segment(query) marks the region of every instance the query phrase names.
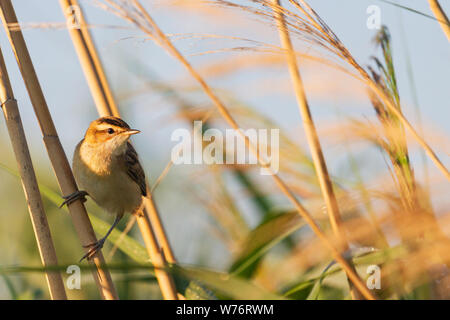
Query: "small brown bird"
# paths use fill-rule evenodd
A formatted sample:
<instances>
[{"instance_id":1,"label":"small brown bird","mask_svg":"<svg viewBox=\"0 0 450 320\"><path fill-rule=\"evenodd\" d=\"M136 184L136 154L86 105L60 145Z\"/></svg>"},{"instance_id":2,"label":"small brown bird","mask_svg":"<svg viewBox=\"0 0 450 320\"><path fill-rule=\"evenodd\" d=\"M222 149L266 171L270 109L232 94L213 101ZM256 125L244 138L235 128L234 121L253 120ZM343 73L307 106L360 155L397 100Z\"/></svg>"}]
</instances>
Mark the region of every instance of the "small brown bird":
<instances>
[{"instance_id":1,"label":"small brown bird","mask_svg":"<svg viewBox=\"0 0 450 320\"><path fill-rule=\"evenodd\" d=\"M145 176L144 172L139 162L136 151L128 141L131 135L139 133L139 130L130 129L129 125L120 118L110 116L99 118L91 123L84 137L76 147L73 158L73 172L80 189L81 190L62 198L66 199L61 206L68 204L78 199L86 200L85 196L89 195L98 205L116 217L113 224L104 237L95 243L88 246L90 250L80 261L85 258L90 259L96 252L102 248L106 239L119 222L125 213L142 214L142 197L147 195Z\"/></svg>"}]
</instances>

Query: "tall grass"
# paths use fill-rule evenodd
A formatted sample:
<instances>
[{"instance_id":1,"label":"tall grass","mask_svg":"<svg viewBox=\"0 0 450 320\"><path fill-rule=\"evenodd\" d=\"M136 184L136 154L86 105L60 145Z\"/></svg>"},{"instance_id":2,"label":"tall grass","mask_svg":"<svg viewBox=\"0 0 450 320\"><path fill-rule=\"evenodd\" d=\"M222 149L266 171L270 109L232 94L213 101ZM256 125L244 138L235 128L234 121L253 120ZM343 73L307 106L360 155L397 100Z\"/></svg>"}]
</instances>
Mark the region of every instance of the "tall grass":
<instances>
[{"instance_id":1,"label":"tall grass","mask_svg":"<svg viewBox=\"0 0 450 320\"><path fill-rule=\"evenodd\" d=\"M200 85L229 125L239 133L245 144L255 156L258 160L259 164L264 168L270 170L269 165L260 156L255 146L251 144L250 139L239 130L239 126L223 103L216 95L211 88L200 75L184 57L173 45L147 12L138 1L133 1L135 8L141 15L136 16L134 11L127 11L128 8L122 7L118 4L112 1L107 1L119 16L132 22L164 48L180 62ZM282 179L278 175L274 174L272 176L280 189L294 205L302 217L306 220L313 230L324 242L330 250L335 258L343 267L347 272L350 278L363 295L367 298L374 298L369 291L339 252L322 231L306 210L300 203Z\"/></svg>"},{"instance_id":2,"label":"tall grass","mask_svg":"<svg viewBox=\"0 0 450 320\"><path fill-rule=\"evenodd\" d=\"M428 0L430 7L434 14L436 18L439 22L441 27L449 42L450 42L450 21L442 8L440 4L437 0Z\"/></svg>"},{"instance_id":3,"label":"tall grass","mask_svg":"<svg viewBox=\"0 0 450 320\"><path fill-rule=\"evenodd\" d=\"M58 265L56 253L47 219L45 212L31 158L29 152L24 130L16 100L12 90L2 52L0 50L0 98L2 102L2 107L8 129L19 169L31 219L42 262L43 266L54 266ZM51 299L66 300L67 298L62 279L61 274L57 272L47 272L46 276L49 288Z\"/></svg>"},{"instance_id":4,"label":"tall grass","mask_svg":"<svg viewBox=\"0 0 450 320\"><path fill-rule=\"evenodd\" d=\"M81 29L70 30L99 113L119 115L117 107L132 107L140 99L145 102L145 111L158 118L142 129L143 135L150 134L153 142L160 139L158 132L172 126L191 127L193 120L203 120L203 129L230 127L238 131L250 150L257 153L257 149L239 128L280 128L280 170L273 178L258 175L259 167L269 168L264 159L258 158L258 165L175 166L159 148L153 155L151 164L161 174L150 183L164 218L173 208L178 214L175 222L167 217L170 244L157 212L153 219L137 219L143 244L135 237L134 220L112 232L104 251L109 252L108 265L121 298L172 298L201 299L415 299L448 298L450 280L448 235L450 222L446 196L449 173L434 151L445 153L446 138L434 139L440 133L425 124L418 131L407 119L409 105L401 89L401 71L393 47L400 39L391 37L388 27L383 27L372 41L367 38L367 58L368 66L364 67L308 1L292 0L281 2L274 0L235 1L217 0L167 1L159 7L177 17L177 9L186 17L196 16L223 26L230 34L186 33L173 22L171 35L164 33L159 24L158 10L139 1L103 0L94 3L130 24L140 34L136 38L132 30L130 39L150 39L168 54L183 72L172 74L166 70L158 71L158 60L138 59L133 53L120 55L115 65L110 59L103 65L91 38L95 25L82 20ZM348 116L342 104L337 105L338 120L331 122L315 116L316 97L337 101L343 98L369 108L357 111L366 117ZM13 275L25 280L30 272L64 271L66 260L56 267L0 266L0 272L12 297L19 298L21 289ZM304 131L289 123L276 121L278 108L294 109L295 99L290 106L283 97L295 93ZM423 183L416 159L415 142L433 162L438 170L430 170L429 183ZM48 213L59 204L59 195L40 181L39 186ZM263 111L251 98L262 96L278 92L276 108ZM96 214L96 207L87 203L95 232L103 233L110 225ZM366 281L373 266L380 267L381 288L368 289ZM110 88L105 75L116 67L120 74L119 85ZM256 80L245 81L244 95L238 89L242 73L256 76ZM200 52L184 51L183 41L189 42L189 51L199 43ZM173 245L179 259L166 255ZM221 79L232 79L233 86L222 86ZM78 2L61 0L64 9ZM64 253L73 256L74 245ZM84 298L92 294L83 287ZM147 48L148 41L137 45ZM82 266L85 271L93 266Z\"/></svg>"}]
</instances>

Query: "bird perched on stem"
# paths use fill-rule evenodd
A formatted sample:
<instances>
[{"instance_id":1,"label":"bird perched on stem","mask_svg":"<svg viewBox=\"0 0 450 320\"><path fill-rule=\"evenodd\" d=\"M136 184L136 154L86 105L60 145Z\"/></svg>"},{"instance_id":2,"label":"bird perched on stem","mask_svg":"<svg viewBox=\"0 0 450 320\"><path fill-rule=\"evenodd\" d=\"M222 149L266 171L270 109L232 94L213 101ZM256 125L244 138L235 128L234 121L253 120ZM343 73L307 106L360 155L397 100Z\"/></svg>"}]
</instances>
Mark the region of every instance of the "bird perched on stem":
<instances>
[{"instance_id":1,"label":"bird perched on stem","mask_svg":"<svg viewBox=\"0 0 450 320\"><path fill-rule=\"evenodd\" d=\"M142 197L147 195L145 175L135 150L129 142L130 136L139 133L139 130L130 129L129 125L120 118L110 116L100 118L92 122L86 132L84 139L80 141L76 147L73 158L73 172L80 190L62 198L66 199L61 206L79 199L86 201L85 195L89 195L99 206L115 216L114 223L103 238L94 243L87 246L91 249L84 255L80 261L85 258L89 259L99 250L103 247L104 242L119 222L125 213L142 214Z\"/></svg>"}]
</instances>

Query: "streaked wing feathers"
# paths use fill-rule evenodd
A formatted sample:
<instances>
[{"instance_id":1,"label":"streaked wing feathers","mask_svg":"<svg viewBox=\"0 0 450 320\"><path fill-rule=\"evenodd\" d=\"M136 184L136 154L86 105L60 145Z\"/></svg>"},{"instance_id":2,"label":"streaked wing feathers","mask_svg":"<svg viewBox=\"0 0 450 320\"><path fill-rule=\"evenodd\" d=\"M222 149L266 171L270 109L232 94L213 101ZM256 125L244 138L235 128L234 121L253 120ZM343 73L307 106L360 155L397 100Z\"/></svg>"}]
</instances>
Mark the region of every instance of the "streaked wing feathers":
<instances>
[{"instance_id":1,"label":"streaked wing feathers","mask_svg":"<svg viewBox=\"0 0 450 320\"><path fill-rule=\"evenodd\" d=\"M139 187L143 196L147 195L145 176L142 166L139 162L137 153L133 146L128 142L127 145L127 150L125 154L125 164L127 168L127 172L131 179L138 184Z\"/></svg>"}]
</instances>

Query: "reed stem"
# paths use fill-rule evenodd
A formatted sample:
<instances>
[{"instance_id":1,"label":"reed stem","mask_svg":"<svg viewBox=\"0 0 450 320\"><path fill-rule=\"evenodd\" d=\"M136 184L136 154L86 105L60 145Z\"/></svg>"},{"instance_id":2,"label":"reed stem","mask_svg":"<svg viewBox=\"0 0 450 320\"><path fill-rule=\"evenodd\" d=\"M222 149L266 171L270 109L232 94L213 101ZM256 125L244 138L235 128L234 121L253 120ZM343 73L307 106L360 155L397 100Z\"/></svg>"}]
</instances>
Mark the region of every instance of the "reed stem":
<instances>
[{"instance_id":1,"label":"reed stem","mask_svg":"<svg viewBox=\"0 0 450 320\"><path fill-rule=\"evenodd\" d=\"M450 23L449 19L442 8L437 0L428 0L429 4L432 11L438 21L439 21L440 25L448 40L450 43Z\"/></svg>"},{"instance_id":2,"label":"reed stem","mask_svg":"<svg viewBox=\"0 0 450 320\"><path fill-rule=\"evenodd\" d=\"M81 7L76 0L60 0L60 4L68 22L68 30L75 48L98 112L100 116L112 116L120 117L119 111L115 102L100 60L86 23ZM139 228L144 239L151 261L155 267L155 271L164 299L177 299L177 293L171 276L166 269L166 261L172 264L176 262L174 255L157 209L150 191L148 197L144 197L144 217L137 217ZM162 251L160 248L158 243L161 243Z\"/></svg>"},{"instance_id":3,"label":"reed stem","mask_svg":"<svg viewBox=\"0 0 450 320\"><path fill-rule=\"evenodd\" d=\"M0 99L8 131L15 155L24 191L41 260L44 267L54 266L58 265L57 257L37 181L28 147L25 134L16 100L15 100L3 56L0 49ZM56 271L47 271L45 274L50 294L51 300L67 300L64 284L60 273Z\"/></svg>"},{"instance_id":4,"label":"reed stem","mask_svg":"<svg viewBox=\"0 0 450 320\"><path fill-rule=\"evenodd\" d=\"M306 11L296 0L290 0L291 3L304 14L308 19L333 45L337 50L336 54L344 60L345 60L359 72L364 82L370 90L378 96L385 104L388 109L399 119L402 124L413 136L429 157L435 164L438 169L443 173L446 179L450 181L450 172L440 160L434 151L418 133L402 113L396 106L391 99L373 80L366 71L360 66L347 49L335 36L329 28L322 25L322 23L318 23L315 19L320 19L307 2L303 0L298 0L306 7Z\"/></svg>"},{"instance_id":5,"label":"reed stem","mask_svg":"<svg viewBox=\"0 0 450 320\"><path fill-rule=\"evenodd\" d=\"M277 22L280 37L282 45L286 52L287 61L297 101L310 150L321 190L326 206L331 226L333 231L339 242L342 252L348 251L349 247L342 225L342 222L337 201L333 189L332 182L329 175L327 167L318 136L308 103L299 69L297 62L297 58L291 41L279 0L272 0L274 14ZM351 294L354 300L362 298L350 282ZM355 270L351 263L348 264Z\"/></svg>"},{"instance_id":6,"label":"reed stem","mask_svg":"<svg viewBox=\"0 0 450 320\"><path fill-rule=\"evenodd\" d=\"M10 0L0 0L0 10L2 20L9 40L13 50L30 98L43 135L43 139L60 188L64 195L69 195L78 190L68 161L60 141L33 65L22 33L19 27L11 31L10 26L18 26L17 18ZM97 241L94 231L82 201L76 201L68 205L70 215L75 228L82 245L86 247L86 253L89 249L87 247ZM106 265L101 251L98 251L90 261L95 267L93 270L93 276L103 299L118 299L117 294L109 272L106 268Z\"/></svg>"}]
</instances>

